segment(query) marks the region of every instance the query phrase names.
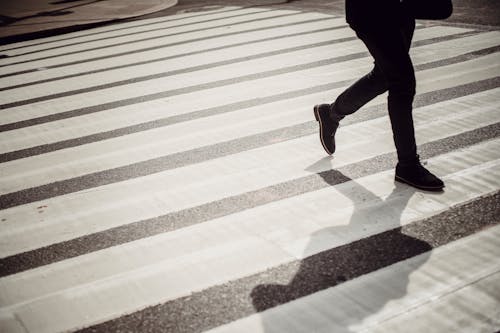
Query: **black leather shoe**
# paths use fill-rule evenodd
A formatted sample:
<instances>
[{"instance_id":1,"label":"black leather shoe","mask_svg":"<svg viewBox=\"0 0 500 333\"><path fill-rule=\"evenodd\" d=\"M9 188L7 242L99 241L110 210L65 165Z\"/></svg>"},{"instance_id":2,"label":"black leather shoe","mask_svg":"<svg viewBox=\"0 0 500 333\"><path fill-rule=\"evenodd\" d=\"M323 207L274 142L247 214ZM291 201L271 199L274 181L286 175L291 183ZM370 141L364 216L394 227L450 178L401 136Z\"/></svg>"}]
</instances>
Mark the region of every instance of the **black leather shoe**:
<instances>
[{"instance_id":1,"label":"black leather shoe","mask_svg":"<svg viewBox=\"0 0 500 333\"><path fill-rule=\"evenodd\" d=\"M330 104L320 104L315 106L314 107L314 114L316 119L319 123L320 135L320 139L323 147L328 154L331 155L335 152L335 134L337 129L339 125L339 121L331 118Z\"/></svg>"},{"instance_id":2,"label":"black leather shoe","mask_svg":"<svg viewBox=\"0 0 500 333\"><path fill-rule=\"evenodd\" d=\"M443 181L436 176L430 172L417 160L415 164L405 165L397 164L396 169L395 180L409 185L414 187L420 189L428 191L442 191L444 187Z\"/></svg>"}]
</instances>

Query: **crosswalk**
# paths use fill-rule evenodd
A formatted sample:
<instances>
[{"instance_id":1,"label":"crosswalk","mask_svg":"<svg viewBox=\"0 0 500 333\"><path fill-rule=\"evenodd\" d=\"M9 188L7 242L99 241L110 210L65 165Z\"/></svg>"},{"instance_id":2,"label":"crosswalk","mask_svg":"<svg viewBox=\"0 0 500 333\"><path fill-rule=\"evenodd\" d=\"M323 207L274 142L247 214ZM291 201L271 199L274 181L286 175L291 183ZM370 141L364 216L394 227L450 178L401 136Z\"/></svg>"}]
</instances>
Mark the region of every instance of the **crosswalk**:
<instances>
[{"instance_id":1,"label":"crosswalk","mask_svg":"<svg viewBox=\"0 0 500 333\"><path fill-rule=\"evenodd\" d=\"M494 332L500 329L500 31L418 22L411 53L418 82L414 116L419 151L431 170L445 180L446 190L439 194L419 191L393 181L396 156L383 95L343 121L337 136L338 150L333 157L325 157L312 111L313 104L332 101L343 89L371 68L371 57L340 16L273 8L228 6L107 26L54 37L1 46L0 67L0 332L129 332Z\"/></svg>"}]
</instances>

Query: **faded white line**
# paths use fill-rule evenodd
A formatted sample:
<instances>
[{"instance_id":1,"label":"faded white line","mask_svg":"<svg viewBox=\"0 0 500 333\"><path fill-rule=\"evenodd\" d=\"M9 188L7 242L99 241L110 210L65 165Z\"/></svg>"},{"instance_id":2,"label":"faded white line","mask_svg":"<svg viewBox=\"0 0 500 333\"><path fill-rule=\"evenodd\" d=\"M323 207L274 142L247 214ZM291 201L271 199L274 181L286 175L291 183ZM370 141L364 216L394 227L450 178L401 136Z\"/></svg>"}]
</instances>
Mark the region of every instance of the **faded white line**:
<instances>
[{"instance_id":1,"label":"faded white line","mask_svg":"<svg viewBox=\"0 0 500 333\"><path fill-rule=\"evenodd\" d=\"M247 317L209 331L210 333L241 332L255 333L274 332L292 333L297 332L409 332L432 333L457 331L478 332L491 332L497 330L500 326L498 318L500 303L500 290L498 286L500 282L500 225L469 237L451 243L423 254L360 277L337 286L299 299L258 314Z\"/></svg>"},{"instance_id":2,"label":"faded white line","mask_svg":"<svg viewBox=\"0 0 500 333\"><path fill-rule=\"evenodd\" d=\"M30 57L24 59L35 59L43 56L52 55L73 51L82 51L91 47L106 45L99 41L100 39L107 38L108 42L114 42L119 39L109 40L109 38L115 38L132 33L145 32L156 29L171 29L181 25L185 25L189 24L192 29L197 27L197 23L201 21L222 19L231 16L262 12L270 9L259 8L247 9L237 7L227 7L216 10L205 12L203 16L198 16L203 13L189 13L172 15L167 17L161 17L134 21L129 23L113 24L110 28L109 26L82 31L44 39L36 39L35 45L29 45L31 42L27 42L16 44L10 44L0 48L10 48L3 53L9 56L14 56L31 52L37 52ZM127 41L138 39L132 35ZM58 51L46 50L51 48L58 48ZM72 45L80 42L83 45ZM23 43L28 45L21 47ZM5 58L0 64L4 64ZM14 59L21 59L18 56ZM214 21L214 26L218 23Z\"/></svg>"},{"instance_id":3,"label":"faded white line","mask_svg":"<svg viewBox=\"0 0 500 333\"><path fill-rule=\"evenodd\" d=\"M383 172L352 181L276 202L200 224L110 248L30 270L0 279L0 294L4 313L14 313L29 327L37 327L41 332L69 330L97 323L192 293L196 291L262 271L273 266L303 258L310 255L434 215L453 206L498 190L500 181L495 175L500 171L499 139L429 160L431 166L439 164L448 173L442 174L450 190L439 195L415 191L404 185L394 187L392 171ZM481 247L476 249L489 253L496 259L497 252ZM61 315L56 317L47 315L55 311ZM472 255L476 262L483 261ZM476 274L481 271L468 269ZM377 277L376 281L388 281ZM486 261L484 266L492 268Z\"/></svg>"},{"instance_id":4,"label":"faded white line","mask_svg":"<svg viewBox=\"0 0 500 333\"><path fill-rule=\"evenodd\" d=\"M319 17L331 17L323 14L303 14L299 12L286 10L278 11L264 11L259 13L249 14L244 18L240 17L222 20L218 23L234 24L234 26L213 27L213 28L208 27L202 31L187 32L177 35L161 37L156 39L151 40L137 41L129 44L119 45L109 48L95 50L83 51L79 53L38 60L30 61L26 63L14 64L0 68L0 75L3 75L20 71L60 65L60 64L75 61L79 61L96 57L111 56L118 53L125 52L139 51L146 48L162 46L177 42L184 42L191 39L208 38L229 32L234 33L250 29L255 29L267 26L271 26L279 24L288 24L296 22L301 19ZM264 19L269 18L265 21L257 21L238 24L239 21L248 20ZM291 16L286 16L274 18L276 15L296 14Z\"/></svg>"},{"instance_id":5,"label":"faded white line","mask_svg":"<svg viewBox=\"0 0 500 333\"><path fill-rule=\"evenodd\" d=\"M212 160L129 180L69 194L0 211L3 231L0 237L0 256L4 257L103 230L207 203L230 196L236 195L345 165L358 162L394 150L388 118L386 117L343 127L338 134L339 149L332 161L325 158L316 134ZM487 99L484 94L479 105L474 106L477 100L473 94L455 102L449 101L416 110L416 126L419 145L430 142L492 124L500 121L495 105L485 106Z\"/></svg>"},{"instance_id":6,"label":"faded white line","mask_svg":"<svg viewBox=\"0 0 500 333\"><path fill-rule=\"evenodd\" d=\"M112 168L171 154L182 151L263 132L282 127L289 126L313 119L308 108L296 107L274 111L275 104L246 110L231 114L226 114L155 129L85 145L0 164L3 182L0 186L1 193L5 193ZM500 55L492 55L470 61L425 71L418 74L420 84L419 93L455 86L458 81L462 84L500 75L500 66L497 65ZM185 97L177 99L181 103L192 105L191 100ZM8 138L3 135L1 147L9 146ZM43 138L58 134L50 132L38 138L39 144ZM19 137L28 136L28 128L18 133ZM292 84L297 85L296 81L284 80L280 85ZM494 103L499 100L498 93L495 89L496 94L490 96ZM326 73L322 72L310 76L311 81ZM211 97L217 104L220 99L213 97L221 95L215 94ZM344 72L352 76L353 70L348 68ZM250 112L256 112L255 119L250 116ZM95 121L101 121L100 116L96 115ZM383 97L379 97L374 103L380 102ZM180 110L186 109L178 104ZM440 81L439 77L447 77ZM342 74L335 72L337 76ZM328 79L329 75L323 76ZM273 110L271 113L265 111Z\"/></svg>"},{"instance_id":7,"label":"faded white line","mask_svg":"<svg viewBox=\"0 0 500 333\"><path fill-rule=\"evenodd\" d=\"M207 52L215 46L228 48L233 44L256 42L266 38L281 37L296 33L301 33L321 29L331 28L335 26L336 22L341 20L332 18L332 19L306 23L302 23L304 20L299 21L295 24L283 27L271 28L261 31L242 32L238 34L213 38L213 39L189 42L178 45L165 46L161 48L143 52L140 55L140 61L146 61L153 62L165 57L180 56L190 52ZM33 73L20 74L15 76L10 77L9 83L5 82L5 86L19 84L41 80L54 78L62 76L79 74L84 75L88 72L95 70L106 70L110 67L119 66L126 66L133 67L138 61L136 53L127 55L116 56L110 59L95 60L79 64L69 65L53 68L49 68ZM3 87L2 82L0 82L0 87Z\"/></svg>"}]
</instances>

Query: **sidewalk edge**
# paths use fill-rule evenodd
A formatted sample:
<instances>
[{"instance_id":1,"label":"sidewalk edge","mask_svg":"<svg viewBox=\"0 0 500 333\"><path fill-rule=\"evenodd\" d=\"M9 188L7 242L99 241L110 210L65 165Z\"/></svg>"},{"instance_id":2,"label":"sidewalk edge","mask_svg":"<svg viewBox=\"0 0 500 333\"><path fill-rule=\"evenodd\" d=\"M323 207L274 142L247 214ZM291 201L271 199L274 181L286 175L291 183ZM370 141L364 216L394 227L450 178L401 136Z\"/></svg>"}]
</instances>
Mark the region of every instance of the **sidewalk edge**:
<instances>
[{"instance_id":1,"label":"sidewalk edge","mask_svg":"<svg viewBox=\"0 0 500 333\"><path fill-rule=\"evenodd\" d=\"M93 28L124 21L155 13L172 7L178 4L178 0L167 0L161 5L155 6L148 10L146 10L125 16L114 18L97 22L72 25L68 26L42 30L2 37L0 37L0 46L20 42L41 38L45 38Z\"/></svg>"}]
</instances>

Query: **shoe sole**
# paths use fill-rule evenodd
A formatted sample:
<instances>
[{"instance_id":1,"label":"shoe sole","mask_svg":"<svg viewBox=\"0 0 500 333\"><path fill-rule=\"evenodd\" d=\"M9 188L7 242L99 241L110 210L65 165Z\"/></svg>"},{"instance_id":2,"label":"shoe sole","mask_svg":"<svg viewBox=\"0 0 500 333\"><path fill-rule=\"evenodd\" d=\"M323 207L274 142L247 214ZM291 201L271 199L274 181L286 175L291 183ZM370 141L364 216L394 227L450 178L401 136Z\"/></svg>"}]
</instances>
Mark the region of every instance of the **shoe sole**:
<instances>
[{"instance_id":1,"label":"shoe sole","mask_svg":"<svg viewBox=\"0 0 500 333\"><path fill-rule=\"evenodd\" d=\"M423 186L415 184L405 179L398 176L395 176L395 180L401 183L403 183L409 185L418 189L434 192L439 192L443 191L444 185L442 186L435 187L427 186Z\"/></svg>"},{"instance_id":2,"label":"shoe sole","mask_svg":"<svg viewBox=\"0 0 500 333\"><path fill-rule=\"evenodd\" d=\"M316 119L319 123L320 131L320 140L324 149L327 153L329 155L331 155L335 152L330 152L328 148L326 146L323 140L323 135L322 130L323 132L323 126L320 114L319 113L319 106L317 105L315 106L314 107L314 115Z\"/></svg>"}]
</instances>

